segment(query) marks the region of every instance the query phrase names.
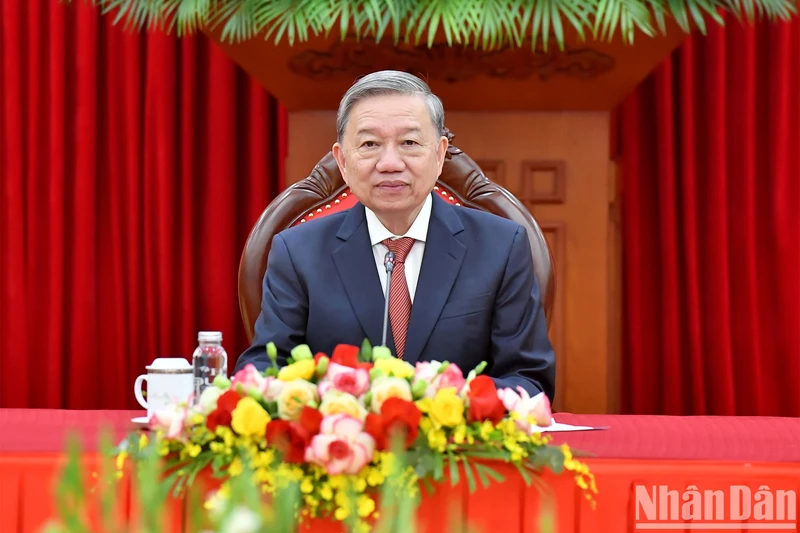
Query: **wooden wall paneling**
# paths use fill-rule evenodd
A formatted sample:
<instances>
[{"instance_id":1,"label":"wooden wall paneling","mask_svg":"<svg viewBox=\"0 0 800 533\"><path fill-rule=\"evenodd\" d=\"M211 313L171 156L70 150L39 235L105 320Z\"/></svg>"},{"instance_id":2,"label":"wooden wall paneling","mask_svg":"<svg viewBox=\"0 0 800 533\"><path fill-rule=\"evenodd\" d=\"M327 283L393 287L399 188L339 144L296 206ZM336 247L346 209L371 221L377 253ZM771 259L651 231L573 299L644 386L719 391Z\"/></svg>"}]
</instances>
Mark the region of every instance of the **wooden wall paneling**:
<instances>
[{"instance_id":1,"label":"wooden wall paneling","mask_svg":"<svg viewBox=\"0 0 800 533\"><path fill-rule=\"evenodd\" d=\"M549 328L549 335L556 357L556 394L553 405L553 410L562 411L564 406L565 387L565 377L568 372L567 365L565 335L567 326L564 312L567 292L565 267L566 261L566 227L563 222L543 221L538 221L553 255L555 278L555 295Z\"/></svg>"},{"instance_id":2,"label":"wooden wall paneling","mask_svg":"<svg viewBox=\"0 0 800 533\"><path fill-rule=\"evenodd\" d=\"M557 204L562 204L566 202L566 162L560 161L524 161L522 167L522 178L521 195L532 204L542 204L546 203Z\"/></svg>"}]
</instances>

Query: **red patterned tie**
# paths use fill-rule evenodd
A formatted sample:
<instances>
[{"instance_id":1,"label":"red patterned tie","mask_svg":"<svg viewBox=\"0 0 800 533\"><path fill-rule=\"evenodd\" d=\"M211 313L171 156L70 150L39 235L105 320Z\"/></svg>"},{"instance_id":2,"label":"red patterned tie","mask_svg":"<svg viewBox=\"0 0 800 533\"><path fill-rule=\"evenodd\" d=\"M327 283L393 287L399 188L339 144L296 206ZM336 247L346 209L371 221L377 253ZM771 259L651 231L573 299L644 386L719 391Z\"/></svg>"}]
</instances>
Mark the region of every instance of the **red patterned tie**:
<instances>
[{"instance_id":1,"label":"red patterned tie","mask_svg":"<svg viewBox=\"0 0 800 533\"><path fill-rule=\"evenodd\" d=\"M407 330L409 322L412 304L405 275L404 262L415 241L413 238L405 237L398 239L386 239L382 242L395 256L395 265L391 277L389 297L389 317L396 349L397 358L403 359Z\"/></svg>"}]
</instances>

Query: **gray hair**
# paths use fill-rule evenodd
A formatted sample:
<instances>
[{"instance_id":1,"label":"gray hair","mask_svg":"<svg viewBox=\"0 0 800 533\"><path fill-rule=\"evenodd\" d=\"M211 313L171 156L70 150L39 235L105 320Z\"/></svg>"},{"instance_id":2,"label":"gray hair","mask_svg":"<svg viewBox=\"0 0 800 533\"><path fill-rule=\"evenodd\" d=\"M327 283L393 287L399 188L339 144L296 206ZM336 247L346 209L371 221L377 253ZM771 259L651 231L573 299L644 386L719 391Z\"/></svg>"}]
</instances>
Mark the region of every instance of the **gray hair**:
<instances>
[{"instance_id":1,"label":"gray hair","mask_svg":"<svg viewBox=\"0 0 800 533\"><path fill-rule=\"evenodd\" d=\"M443 105L439 97L435 95L424 81L413 75L405 72L392 70L384 70L369 74L361 78L347 90L340 103L337 116L337 136L339 143L343 139L344 133L351 110L362 99L374 96L393 94L418 94L424 97L429 111L431 120L438 135L445 135Z\"/></svg>"}]
</instances>

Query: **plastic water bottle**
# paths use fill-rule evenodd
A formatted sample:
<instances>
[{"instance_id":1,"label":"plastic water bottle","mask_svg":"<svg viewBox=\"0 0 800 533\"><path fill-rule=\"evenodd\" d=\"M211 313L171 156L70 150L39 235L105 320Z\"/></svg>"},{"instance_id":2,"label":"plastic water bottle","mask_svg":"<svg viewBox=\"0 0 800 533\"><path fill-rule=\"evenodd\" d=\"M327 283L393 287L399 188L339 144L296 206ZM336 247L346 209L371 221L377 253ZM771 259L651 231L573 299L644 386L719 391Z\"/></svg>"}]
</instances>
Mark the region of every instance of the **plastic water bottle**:
<instances>
[{"instance_id":1,"label":"plastic water bottle","mask_svg":"<svg viewBox=\"0 0 800 533\"><path fill-rule=\"evenodd\" d=\"M214 379L219 375L227 378L227 354L225 350L222 346L222 332L202 331L198 333L198 340L199 344L192 357L194 380L194 402L196 403L204 390L213 383Z\"/></svg>"}]
</instances>

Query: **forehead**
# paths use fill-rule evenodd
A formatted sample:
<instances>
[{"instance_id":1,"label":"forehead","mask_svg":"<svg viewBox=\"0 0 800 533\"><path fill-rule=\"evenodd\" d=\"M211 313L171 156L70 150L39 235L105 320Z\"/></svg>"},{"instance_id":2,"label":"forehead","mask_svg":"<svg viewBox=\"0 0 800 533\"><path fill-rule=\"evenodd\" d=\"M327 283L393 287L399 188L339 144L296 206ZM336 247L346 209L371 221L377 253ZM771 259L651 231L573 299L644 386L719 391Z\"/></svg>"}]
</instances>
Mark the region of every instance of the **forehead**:
<instances>
[{"instance_id":1,"label":"forehead","mask_svg":"<svg viewBox=\"0 0 800 533\"><path fill-rule=\"evenodd\" d=\"M389 133L401 130L416 129L424 131L433 130L433 125L425 99L422 95L392 94L366 97L359 101L352 107L345 132L345 135L355 136L369 131Z\"/></svg>"}]
</instances>

